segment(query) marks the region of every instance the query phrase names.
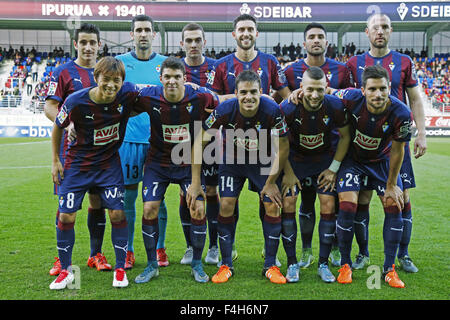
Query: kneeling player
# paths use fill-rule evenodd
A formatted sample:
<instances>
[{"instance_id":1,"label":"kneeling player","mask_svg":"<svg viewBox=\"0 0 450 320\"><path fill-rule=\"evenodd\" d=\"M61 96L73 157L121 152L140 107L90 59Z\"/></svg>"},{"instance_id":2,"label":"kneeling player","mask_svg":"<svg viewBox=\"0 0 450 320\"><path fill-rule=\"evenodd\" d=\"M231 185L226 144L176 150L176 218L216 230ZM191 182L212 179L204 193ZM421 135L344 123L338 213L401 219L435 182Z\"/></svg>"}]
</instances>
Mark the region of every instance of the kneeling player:
<instances>
[{"instance_id":1,"label":"kneeling player","mask_svg":"<svg viewBox=\"0 0 450 320\"><path fill-rule=\"evenodd\" d=\"M402 235L403 225L401 212L403 207L402 185L399 174L404 154L404 145L411 137L410 131L412 121L411 112L404 103L390 95L389 75L386 69L379 65L366 67L362 75L363 83L361 90L355 89L340 90L334 94L343 99L348 111L352 134L352 140L349 155L342 164L338 174L339 212L337 222L337 232L341 256L342 267L339 271L338 283L352 283L351 259L350 255L354 230L354 219L357 208L358 194L361 189L361 183L362 177L367 176L369 180L369 185L375 188L382 202L385 215L383 228L384 250L385 258L383 267L385 280L390 286L403 288L404 284L399 278L395 270L395 257Z\"/></svg>"},{"instance_id":2,"label":"kneeling player","mask_svg":"<svg viewBox=\"0 0 450 320\"><path fill-rule=\"evenodd\" d=\"M124 190L120 159L118 150L123 140L127 121L132 109L132 105L137 94L136 87L128 83L123 83L125 72L123 64L119 61L111 57L105 57L96 64L94 71L94 77L98 87L88 88L78 91L67 98L56 118L52 134L52 175L54 183L60 185L58 193L60 213L57 228L57 247L62 270L57 279L50 284L50 289L63 289L75 279L70 270L73 246L75 241L74 225L77 212L81 207L85 193L90 189L97 189L102 201L102 206L109 209L109 214L112 225L112 232L111 237L116 256L116 262L113 283L113 287L126 287L128 282L124 268L127 246L127 224L123 210L123 194ZM58 155L62 131L73 121L77 136L76 140L69 144L66 160L63 169Z\"/></svg>"},{"instance_id":3,"label":"kneeling player","mask_svg":"<svg viewBox=\"0 0 450 320\"><path fill-rule=\"evenodd\" d=\"M281 219L279 211L281 204L281 195L277 181L278 176L286 161L289 151L289 142L287 136L287 126L278 106L274 101L261 96L261 83L258 74L251 69L240 73L236 79L236 98L228 100L218 106L204 123L202 134L198 136L194 145L193 155L195 156L192 166L192 183L188 191L187 200L191 207L197 196L204 193L201 188L201 162L200 155L195 155L197 145L205 144L210 141L213 135L210 129L218 129L222 126L223 141L226 141L223 160L219 165L219 179L220 209L218 219L218 228L220 249L222 257L222 265L212 279L214 283L226 282L233 275L232 248L235 231L234 209L242 187L247 179L256 186L264 203L266 213L264 217L263 226L265 242L265 253L264 274L272 282L285 284L286 280L275 264L275 259L279 243L281 228ZM272 149L271 136L275 136L275 148L278 140L279 151L275 156L268 159L262 159L263 150L270 154Z\"/></svg>"},{"instance_id":4,"label":"kneeling player","mask_svg":"<svg viewBox=\"0 0 450 320\"><path fill-rule=\"evenodd\" d=\"M335 203L337 194L334 190L337 171L348 150L350 143L350 133L344 106L338 98L330 95L325 95L327 84L324 72L318 67L311 67L304 72L301 87L303 94L302 101L296 105L285 100L281 105L281 109L285 116L289 129L290 147L290 157L284 169L283 184L282 238L288 261L288 269L286 277L289 282L297 282L299 278L299 268L296 257L296 246L297 230L295 217L297 197L296 192L287 189L292 185L309 184L319 193L320 207L319 237L320 243L318 274L324 282L334 282L335 278L328 267L328 260L335 235L336 210Z\"/></svg>"},{"instance_id":5,"label":"kneeling player","mask_svg":"<svg viewBox=\"0 0 450 320\"><path fill-rule=\"evenodd\" d=\"M191 151L191 138L194 132L194 121L205 119L208 114L205 109L214 109L218 102L218 97L210 91L204 88L194 89L190 86L185 84L185 67L179 59L169 58L162 63L160 77L163 87L146 88L141 91L139 100L149 108L151 126L150 147L145 162L142 194L144 205L142 223L142 233L148 261L147 266L141 274L136 277L135 283L144 283L159 275L156 251L159 230L158 225L158 210L167 188L170 183L179 184L184 194L191 182L190 155L184 160L184 150ZM193 248L192 273L196 282L206 282L210 279L203 269L201 258L206 236L206 217L202 206L203 202L199 201L199 209L191 212L190 240ZM156 88L156 92L152 91Z\"/></svg>"}]
</instances>

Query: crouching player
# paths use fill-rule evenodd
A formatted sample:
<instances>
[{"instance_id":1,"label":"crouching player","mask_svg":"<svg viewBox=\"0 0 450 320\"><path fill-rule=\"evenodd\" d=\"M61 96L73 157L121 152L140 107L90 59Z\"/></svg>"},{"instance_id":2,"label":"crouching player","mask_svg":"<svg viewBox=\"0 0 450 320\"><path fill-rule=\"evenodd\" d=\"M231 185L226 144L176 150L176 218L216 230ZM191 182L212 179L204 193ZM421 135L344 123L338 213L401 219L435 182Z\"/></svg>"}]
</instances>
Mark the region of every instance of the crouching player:
<instances>
[{"instance_id":1,"label":"crouching player","mask_svg":"<svg viewBox=\"0 0 450 320\"><path fill-rule=\"evenodd\" d=\"M145 162L142 193L143 203L142 233L148 262L144 271L135 278L135 283L146 283L159 274L156 250L159 233L158 220L158 212L161 202L170 183L179 184L184 194L191 182L190 157L191 144L194 131L194 121L200 121L208 116L206 109L214 109L219 102L218 97L207 89L203 88L196 90L186 84L186 74L184 64L177 58L169 57L162 63L160 79L163 86L143 88L139 96L139 104L144 104L148 110L151 124L150 146ZM209 276L204 272L201 259L206 237L206 216L202 206L191 212L190 242L193 248L193 257L191 262L192 274L197 282L209 282ZM197 201L202 205L203 201ZM183 153L187 149L187 154Z\"/></svg>"},{"instance_id":2,"label":"crouching player","mask_svg":"<svg viewBox=\"0 0 450 320\"><path fill-rule=\"evenodd\" d=\"M282 232L282 239L288 261L288 268L286 277L288 282L297 282L299 278L299 268L296 257L296 246L297 230L295 217L297 197L296 191L289 190L289 186L293 186L309 182L319 195L320 205L319 240L320 241L318 274L324 282L334 282L335 278L328 267L328 260L335 235L336 213L335 203L337 195L334 189L338 169L348 150L350 143L350 132L343 103L337 97L325 94L327 84L325 75L320 67L311 67L304 72L300 87L303 93L303 99L296 105L286 100L281 104L281 109L285 116L289 130L290 146L290 157L286 164L282 183L283 187Z\"/></svg>"},{"instance_id":3,"label":"crouching player","mask_svg":"<svg viewBox=\"0 0 450 320\"><path fill-rule=\"evenodd\" d=\"M50 285L50 289L63 289L74 280L74 276L70 269L75 237L74 225L77 211L81 208L85 193L90 189L97 189L102 201L102 207L109 208L109 215L112 226L111 237L116 257L116 262L113 283L113 287L126 287L128 283L124 267L127 250L128 229L123 209L123 199L124 185L120 159L118 150L123 140L127 122L137 93L135 86L129 83L124 83L125 73L123 63L111 57L105 57L96 64L94 71L94 78L98 86L83 89L72 94L66 99L55 120L52 133L52 174L53 182L59 185L58 191L59 209L60 213L57 228L57 247L62 270L58 277ZM63 168L58 155L63 131L72 121L78 137L69 144L66 160Z\"/></svg>"},{"instance_id":4,"label":"crouching player","mask_svg":"<svg viewBox=\"0 0 450 320\"><path fill-rule=\"evenodd\" d=\"M279 209L282 204L277 179L288 157L289 147L288 133L286 123L278 105L268 98L261 97L261 81L257 73L252 70L245 70L240 73L236 79L236 97L220 104L203 124L202 134L197 136L194 146L192 169L192 183L188 191L187 198L188 204L191 208L197 196L204 193L201 188L201 158L199 152L206 143L210 141L215 131L223 126L222 130L224 147L223 158L219 165L219 181L220 209L218 219L218 228L220 249L222 257L222 265L218 271L212 278L213 283L220 283L227 282L234 272L232 260L232 246L236 229L234 213L234 209L240 193L247 178L256 187L264 204L266 213L263 220L263 227L265 243L265 260L263 274L274 283L286 283L286 279L281 273L275 263L281 229L281 220ZM275 148L278 140L279 151L273 158L271 139L271 135L280 139L274 139Z\"/></svg>"},{"instance_id":5,"label":"crouching player","mask_svg":"<svg viewBox=\"0 0 450 320\"><path fill-rule=\"evenodd\" d=\"M362 178L367 176L369 186L376 190L382 202L385 216L383 228L384 252L384 279L392 287L404 288L404 284L399 278L394 265L396 253L402 237L403 223L401 214L403 206L402 184L399 174L404 154L404 144L410 140L412 119L411 112L404 103L389 94L390 90L389 73L380 65L366 67L362 75L362 88L341 90L334 93L343 100L349 114L349 122L351 127L352 139L348 157L344 160L338 173L337 191L339 198L339 212L336 225L342 265L338 279L338 283L352 283L351 260L350 256L354 229L353 229L359 191L361 190Z\"/></svg>"}]
</instances>

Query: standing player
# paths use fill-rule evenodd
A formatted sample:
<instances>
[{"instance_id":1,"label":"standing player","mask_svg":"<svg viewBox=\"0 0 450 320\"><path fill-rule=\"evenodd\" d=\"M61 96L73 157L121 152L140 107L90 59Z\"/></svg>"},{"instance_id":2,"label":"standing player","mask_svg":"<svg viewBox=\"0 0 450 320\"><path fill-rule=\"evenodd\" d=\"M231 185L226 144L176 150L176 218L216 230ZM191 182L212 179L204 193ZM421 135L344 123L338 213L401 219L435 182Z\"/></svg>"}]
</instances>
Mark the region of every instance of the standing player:
<instances>
[{"instance_id":1,"label":"standing player","mask_svg":"<svg viewBox=\"0 0 450 320\"><path fill-rule=\"evenodd\" d=\"M289 149L288 133L285 120L278 105L269 98L261 97L261 83L258 74L252 70L244 70L236 77L236 98L228 100L218 106L204 123L202 132L197 136L193 150L192 175L192 183L188 191L187 200L191 208L198 195L204 194L201 188L201 162L200 155L195 153L196 147L206 143L212 138L211 129L218 129L222 127L224 145L223 160L219 165L219 178L220 210L218 218L218 227L220 248L223 264L211 280L215 283L227 282L234 272L232 260L232 245L236 229L234 213L236 202L244 184L247 178L253 183L264 202L266 213L263 220L263 227L266 253L263 274L274 283L286 283L286 279L275 264L281 229L281 219L279 211L281 204L281 196L278 186L277 179L288 157ZM263 150L273 158L262 160ZM274 160L272 150L278 150ZM270 137L276 137L273 146Z\"/></svg>"},{"instance_id":2,"label":"standing player","mask_svg":"<svg viewBox=\"0 0 450 320\"><path fill-rule=\"evenodd\" d=\"M136 277L135 282L140 283L148 282L159 274L158 265L156 259L156 242L158 238L158 209L170 182L179 184L184 194L191 181L190 156L185 154L184 151L191 152L191 138L194 133L194 121L199 121L207 117L205 108L212 109L218 104L218 97L205 88L194 89L185 84L186 78L184 64L178 59L171 57L162 62L160 79L164 87L157 87L157 92L153 93L150 88L143 88L139 100L150 108L149 113L152 125L151 127L150 146L145 163L142 195L144 203L142 223L142 233L148 261L147 266L141 274ZM206 219L203 207L198 210L191 212L190 242L193 248L193 256L191 264L194 279L198 282L209 282L209 276L204 272L201 259L206 236Z\"/></svg>"},{"instance_id":3,"label":"standing player","mask_svg":"<svg viewBox=\"0 0 450 320\"><path fill-rule=\"evenodd\" d=\"M56 68L51 77L44 109L47 118L54 122L64 100L72 93L95 85L94 76L94 68L100 46L100 32L97 26L90 24L83 24L75 31L73 44L77 52L77 60L71 61ZM105 215L105 210L102 208L100 196L92 191L89 191L88 226L90 237L90 242L91 252L87 263L89 267L96 268L99 270L111 270L111 266L102 253L102 246L106 220ZM61 164L64 164L66 151L68 146L67 133L62 134L61 148L59 152ZM61 270L61 264L57 257L53 267L50 271L50 275L58 275ZM58 221L59 211L57 211L56 222ZM59 186L55 185L55 195Z\"/></svg>"},{"instance_id":4,"label":"standing player","mask_svg":"<svg viewBox=\"0 0 450 320\"><path fill-rule=\"evenodd\" d=\"M290 146L290 157L284 169L283 186L304 184L310 183L310 188L319 193L320 206L319 238L320 242L319 263L318 274L324 282L334 282L335 278L328 267L328 260L335 236L336 222L336 210L335 206L337 194L334 190L337 171L348 150L350 143L350 131L347 123L346 112L342 103L338 98L330 95L325 95L327 84L326 77L321 68L313 66L307 69L302 75L301 87L303 94L302 102L296 105L286 100L282 102L281 109L286 118L289 130ZM282 229L282 238L288 261L288 269L286 277L288 282L296 282L299 278L299 265L296 258L296 248L297 228L295 220L295 216L297 197L296 193L289 190L283 190ZM290 196L285 196L288 191Z\"/></svg>"},{"instance_id":5,"label":"standing player","mask_svg":"<svg viewBox=\"0 0 450 320\"><path fill-rule=\"evenodd\" d=\"M135 261L134 252L134 235L136 215L136 208L135 204L138 194L138 186L140 181L142 181L145 158L149 146L150 126L149 114L143 113L130 119L128 123L123 144L119 150L121 158L125 186L124 201L124 208L128 224L128 249L125 269L129 269L133 267ZM154 23L150 16L140 15L133 18L131 26L131 30L130 34L135 46L135 50L125 54L116 57L125 64L126 76L125 80L135 83L140 87L144 87L148 85L160 85L159 72L162 62L167 58L152 51L152 42L156 34L154 30ZM164 201L162 201L159 213L159 217L161 241L158 242L158 260L160 266L167 266L169 262L165 253L164 242L164 238L167 220L167 209Z\"/></svg>"},{"instance_id":6,"label":"standing player","mask_svg":"<svg viewBox=\"0 0 450 320\"><path fill-rule=\"evenodd\" d=\"M342 164L337 177L337 190L339 197L339 212L336 225L342 264L338 278L338 283L352 283L352 271L351 250L354 231L354 218L357 211L358 194L361 189L362 177L368 177L368 187L375 189L382 202L385 215L383 228L384 256L383 274L386 282L392 287L404 288L404 283L399 279L395 269L395 256L402 237L403 224L401 211L404 205L401 180L399 175L404 155L404 144L410 140L412 119L411 113L408 107L402 102L390 94L389 72L380 65L366 67L363 73L361 90L357 89L347 89L338 91L336 95L343 99L348 111L348 116L352 131L352 140L349 155Z\"/></svg>"},{"instance_id":7,"label":"standing player","mask_svg":"<svg viewBox=\"0 0 450 320\"><path fill-rule=\"evenodd\" d=\"M186 57L182 59L185 66L187 82L194 83L202 87L206 87L207 81L214 66L216 60L203 55L203 49L206 43L203 27L196 23L188 23L182 30L182 38L180 45L186 53ZM219 260L219 254L217 240L217 218L219 211L219 201L217 191L218 178L217 173L217 165L209 165L203 164L203 174L205 179L206 189L206 215L208 224L209 240L209 247L205 258L205 262L211 264L217 264ZM193 251L190 241L190 214L186 202L185 197L181 191L180 196L180 217L187 245L186 251L180 263L183 264L191 264Z\"/></svg>"},{"instance_id":8,"label":"standing player","mask_svg":"<svg viewBox=\"0 0 450 320\"><path fill-rule=\"evenodd\" d=\"M244 70L254 70L260 76L262 93L266 95L271 95L271 90L277 91L283 99L288 97L290 93L284 74L277 60L274 56L267 54L255 49L256 40L258 36L257 24L256 20L252 15L244 14L237 17L233 22L233 30L232 35L236 42L236 52L217 60L215 67L208 82L208 87L217 93L229 97L234 97L235 91L235 81L237 76ZM238 219L238 205L236 205L236 223ZM234 248L234 258L237 258L237 252ZM261 219L264 217L261 213Z\"/></svg>"},{"instance_id":9,"label":"standing player","mask_svg":"<svg viewBox=\"0 0 450 320\"><path fill-rule=\"evenodd\" d=\"M365 32L370 42L370 48L369 52L352 57L347 64L359 89L362 85L362 72L368 66L380 64L389 72L391 87L391 94L406 104L408 100L418 131L418 135L414 142L414 149L415 159L425 154L427 146L426 139L423 102L421 98L413 62L409 56L390 50L388 46L389 40L393 30L388 16L384 14L374 14L368 18ZM409 144L406 142L404 159L401 170L401 176L404 188L404 201L405 205L402 212L404 226L398 254L400 265L406 272L417 272L418 268L414 264L409 256L408 247L410 241L412 228L411 204L408 190L415 187L415 182L410 153ZM358 211L355 217L355 234L360 250L353 267L358 270L369 264L368 239L369 207L372 191L365 191L360 193L360 198L358 202Z\"/></svg>"},{"instance_id":10,"label":"standing player","mask_svg":"<svg viewBox=\"0 0 450 320\"><path fill-rule=\"evenodd\" d=\"M311 23L304 29L304 40L303 45L306 52L306 58L291 64L284 69L284 71L289 87L291 91L297 90L300 86L305 70L313 66L320 67L326 75L326 80L329 87L339 89L347 88L353 85L350 79L350 73L345 64L336 61L325 57L325 55L328 45L326 30L320 23ZM301 204L299 210L299 219L302 242L302 256L299 264L301 268L307 268L313 263L314 259L311 248L312 244L312 240L315 224L315 202L316 194L315 187L311 185L310 181L306 180L302 186L301 195ZM340 265L339 251L335 242L330 256L332 264L336 266ZM279 103L281 98L275 94L275 98Z\"/></svg>"},{"instance_id":11,"label":"standing player","mask_svg":"<svg viewBox=\"0 0 450 320\"><path fill-rule=\"evenodd\" d=\"M57 230L57 247L62 270L57 278L50 285L50 289L63 289L73 281L74 277L70 269L75 237L74 225L77 211L81 208L84 196L87 190L94 188L98 193L104 206L109 209L109 214L112 226L111 237L116 256L116 262L113 283L113 287L126 287L128 282L124 268L127 244L127 224L123 209L123 179L118 151L124 135L128 118L132 110L132 105L137 95L137 91L134 86L128 83L123 85L125 74L123 63L111 57L104 57L95 65L94 76L97 86L80 90L68 97L65 101L56 117L52 133L52 175L54 183L58 185L59 211ZM64 166L61 164L59 152L63 130L72 122L77 133L77 138L68 145Z\"/></svg>"}]
</instances>

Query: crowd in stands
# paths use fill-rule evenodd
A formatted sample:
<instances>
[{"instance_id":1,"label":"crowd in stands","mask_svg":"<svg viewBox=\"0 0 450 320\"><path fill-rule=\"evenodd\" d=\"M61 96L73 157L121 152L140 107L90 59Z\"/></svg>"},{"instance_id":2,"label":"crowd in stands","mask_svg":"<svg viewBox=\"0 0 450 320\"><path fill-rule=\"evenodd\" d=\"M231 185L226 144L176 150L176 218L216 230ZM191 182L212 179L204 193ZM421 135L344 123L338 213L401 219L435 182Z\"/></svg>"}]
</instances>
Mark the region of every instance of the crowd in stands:
<instances>
[{"instance_id":1,"label":"crowd in stands","mask_svg":"<svg viewBox=\"0 0 450 320\"><path fill-rule=\"evenodd\" d=\"M50 78L54 69L70 60L70 55L60 47L50 52L39 53L34 48L23 50L25 48L13 49L10 45L9 49L0 47L0 63L4 60L12 60L14 64L8 78L0 87L0 103L6 95L20 96L25 89L28 96L32 96L32 101L44 102ZM449 54L436 54L431 58L426 56L427 51L425 47L419 54L412 49L398 50L399 52L409 55L415 64L418 80L427 96L437 108L447 104L450 113L449 69L450 63ZM292 41L289 46L285 45L281 47L279 43L272 48L267 48L267 52L271 52L276 56L282 67L305 56L299 42L296 46ZM364 53L362 49L357 49L354 43L350 43L342 47L342 53L339 55L336 44L330 44L327 49L326 56L344 63L353 55ZM213 48L208 48L204 51L206 56L217 59L235 52L235 48L222 49L218 52ZM42 61L46 62L45 71L38 77L37 65ZM105 43L101 52L101 56L113 55ZM182 58L185 54L181 49L177 52L165 54Z\"/></svg>"}]
</instances>

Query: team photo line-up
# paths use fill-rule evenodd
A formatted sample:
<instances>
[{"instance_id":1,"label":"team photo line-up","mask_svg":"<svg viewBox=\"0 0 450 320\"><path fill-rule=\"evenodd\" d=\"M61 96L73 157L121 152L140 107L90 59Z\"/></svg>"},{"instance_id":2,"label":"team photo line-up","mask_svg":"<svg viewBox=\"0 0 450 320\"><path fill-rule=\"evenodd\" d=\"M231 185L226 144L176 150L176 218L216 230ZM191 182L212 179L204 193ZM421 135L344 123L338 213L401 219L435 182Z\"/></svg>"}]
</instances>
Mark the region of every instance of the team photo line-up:
<instances>
[{"instance_id":1,"label":"team photo line-up","mask_svg":"<svg viewBox=\"0 0 450 320\"><path fill-rule=\"evenodd\" d=\"M352 283L352 270L369 266L369 206L374 190L380 198L384 213L383 235L384 249L383 279L390 287L405 288L395 269L395 258L404 272L419 272L408 253L412 227L411 203L408 190L415 187L411 157L419 158L426 153L424 110L411 57L389 49L389 38L393 31L389 17L379 13L368 17L365 32L370 42L370 51L351 57L346 64L324 57L328 44L326 29L320 23L311 23L303 30L306 57L282 68L275 57L255 49L258 32L257 20L246 13L234 19L232 35L236 42L235 52L217 60L203 56L206 43L203 27L196 23L188 23L182 30L180 45L187 55L183 58L165 57L151 50L155 34L154 21L147 15L133 17L130 34L135 50L115 57L106 56L97 61L100 46L100 30L94 24L84 23L75 31L73 43L77 53L76 59L57 67L51 75L44 111L47 118L54 122L51 139L52 149L52 177L58 201L55 224L58 255L49 274L56 277L49 289L63 289L73 283L72 252L75 241L74 223L87 191L89 203L87 222L90 238L90 252L87 265L100 271L113 269L102 252L107 208L111 225L111 238L116 258L113 279L113 287L128 287L126 271L135 267L134 240L138 186L142 182L143 215L142 220L142 237L147 257L147 265L135 279L136 284L146 283L159 275L159 268L169 266L165 243L168 211L163 197L170 183L180 185L179 213L186 249L180 263L190 265L193 278L198 282L225 283L235 274L233 263L239 255L234 239L240 213L238 197L247 179L249 190L259 193L259 212L264 241L262 252L264 259L263 275L271 282L279 284L298 282L300 270L311 266L315 259L311 249L316 217L315 199L320 201L318 276L324 282ZM203 269L202 257L207 237L210 243L203 263L217 265L218 271L210 278ZM280 239L287 258L286 274L282 275L277 255ZM413 148L409 148L413 118L418 132ZM354 237L360 250L353 262L350 256ZM298 229L301 235L302 251L298 261L296 247ZM340 268L336 278L330 270L329 263ZM299 229L296 220L298 195L302 200L298 209Z\"/></svg>"}]
</instances>

